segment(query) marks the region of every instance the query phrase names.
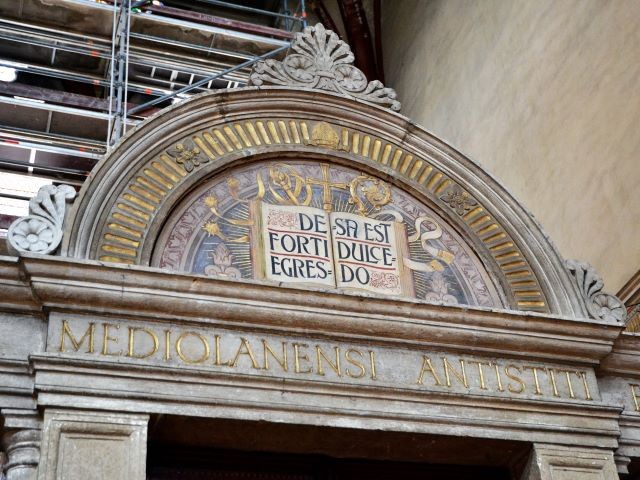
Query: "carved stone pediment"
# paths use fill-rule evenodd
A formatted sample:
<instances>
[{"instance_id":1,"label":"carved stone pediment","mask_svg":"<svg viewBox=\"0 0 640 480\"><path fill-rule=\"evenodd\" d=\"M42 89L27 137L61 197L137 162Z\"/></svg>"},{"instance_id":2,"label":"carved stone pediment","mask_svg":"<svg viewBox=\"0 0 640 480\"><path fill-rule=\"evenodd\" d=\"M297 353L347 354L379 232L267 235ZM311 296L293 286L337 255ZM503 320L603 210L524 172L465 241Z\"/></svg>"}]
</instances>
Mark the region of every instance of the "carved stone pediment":
<instances>
[{"instance_id":1,"label":"carved stone pediment","mask_svg":"<svg viewBox=\"0 0 640 480\"><path fill-rule=\"evenodd\" d=\"M353 66L354 56L348 44L341 40L336 33L325 29L321 23L313 27L306 27L302 32L297 33L287 56L281 61L270 59L256 63L250 77L249 84L257 86L268 85L303 87L338 93L352 99L360 100L399 111L401 106L393 89L384 87L381 82L376 80L369 82L362 71Z\"/></svg>"},{"instance_id":2,"label":"carved stone pediment","mask_svg":"<svg viewBox=\"0 0 640 480\"><path fill-rule=\"evenodd\" d=\"M567 260L566 265L573 276L576 283L583 297L590 317L596 319L613 321L625 323L627 316L626 308L620 299L613 295L603 292L604 284L602 278L590 264L575 260Z\"/></svg>"}]
</instances>

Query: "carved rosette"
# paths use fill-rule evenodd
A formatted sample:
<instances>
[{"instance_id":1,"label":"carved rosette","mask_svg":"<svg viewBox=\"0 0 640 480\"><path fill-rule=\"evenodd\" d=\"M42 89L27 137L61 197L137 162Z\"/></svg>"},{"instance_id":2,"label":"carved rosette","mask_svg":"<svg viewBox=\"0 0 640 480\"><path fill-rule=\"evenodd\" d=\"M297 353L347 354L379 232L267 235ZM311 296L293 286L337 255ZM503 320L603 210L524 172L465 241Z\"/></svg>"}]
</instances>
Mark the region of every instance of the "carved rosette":
<instances>
[{"instance_id":1,"label":"carved rosette","mask_svg":"<svg viewBox=\"0 0 640 480\"><path fill-rule=\"evenodd\" d=\"M72 200L76 195L75 189L68 185L55 186L51 185L42 186L36 196L29 201L29 214L14 221L8 229L7 240L10 251L14 253L30 253L49 254L57 249L62 239L62 229L66 208L66 202Z\"/></svg>"},{"instance_id":2,"label":"carved rosette","mask_svg":"<svg viewBox=\"0 0 640 480\"><path fill-rule=\"evenodd\" d=\"M574 260L567 260L566 265L573 276L576 283L585 301L585 304L591 318L602 320L613 321L624 323L627 317L627 312L625 306L620 299L613 295L603 292L604 283L601 277L591 265L585 262Z\"/></svg>"},{"instance_id":3,"label":"carved rosette","mask_svg":"<svg viewBox=\"0 0 640 480\"><path fill-rule=\"evenodd\" d=\"M296 34L288 54L282 61L270 59L256 63L250 76L249 84L257 86L268 85L303 87L333 92L354 99L360 100L399 111L401 106L393 89L384 87L382 83L376 80L368 82L363 72L353 65L354 57L348 44L339 39L337 34L324 28L322 24L318 24L314 27L306 27L303 31Z\"/></svg>"}]
</instances>

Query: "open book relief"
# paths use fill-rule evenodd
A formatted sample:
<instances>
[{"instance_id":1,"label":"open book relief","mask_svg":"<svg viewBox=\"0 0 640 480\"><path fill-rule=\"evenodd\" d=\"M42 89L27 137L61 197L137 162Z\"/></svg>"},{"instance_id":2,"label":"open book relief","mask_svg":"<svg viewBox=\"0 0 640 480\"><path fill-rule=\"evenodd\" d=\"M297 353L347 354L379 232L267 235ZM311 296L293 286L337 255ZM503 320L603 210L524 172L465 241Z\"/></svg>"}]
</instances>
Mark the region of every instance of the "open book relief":
<instances>
[{"instance_id":1,"label":"open book relief","mask_svg":"<svg viewBox=\"0 0 640 480\"><path fill-rule=\"evenodd\" d=\"M341 165L301 160L284 162L267 161L237 168L213 180L189 200L175 221L160 253L160 267L235 279L252 278L277 284L306 285L323 288L434 300L446 297L446 302L495 306L495 290L472 251L436 213L403 191L380 179Z\"/></svg>"}]
</instances>

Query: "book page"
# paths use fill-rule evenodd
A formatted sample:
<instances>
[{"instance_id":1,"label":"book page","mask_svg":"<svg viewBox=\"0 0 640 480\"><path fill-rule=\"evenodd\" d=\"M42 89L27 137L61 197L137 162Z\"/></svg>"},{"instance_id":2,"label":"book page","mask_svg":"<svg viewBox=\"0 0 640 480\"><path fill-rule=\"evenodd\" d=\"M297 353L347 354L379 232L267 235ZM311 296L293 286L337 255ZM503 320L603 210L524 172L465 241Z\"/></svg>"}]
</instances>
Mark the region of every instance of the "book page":
<instances>
[{"instance_id":1,"label":"book page","mask_svg":"<svg viewBox=\"0 0 640 480\"><path fill-rule=\"evenodd\" d=\"M261 203L261 226L265 278L277 282L310 283L335 287L333 267L333 258L330 237L328 215L324 210L309 207L293 206L283 206Z\"/></svg>"},{"instance_id":2,"label":"book page","mask_svg":"<svg viewBox=\"0 0 640 480\"><path fill-rule=\"evenodd\" d=\"M394 227L394 222L377 220L353 214L334 212L330 215L336 275L336 287L341 288L365 289L372 292L390 295L398 295L402 294L400 266Z\"/></svg>"}]
</instances>

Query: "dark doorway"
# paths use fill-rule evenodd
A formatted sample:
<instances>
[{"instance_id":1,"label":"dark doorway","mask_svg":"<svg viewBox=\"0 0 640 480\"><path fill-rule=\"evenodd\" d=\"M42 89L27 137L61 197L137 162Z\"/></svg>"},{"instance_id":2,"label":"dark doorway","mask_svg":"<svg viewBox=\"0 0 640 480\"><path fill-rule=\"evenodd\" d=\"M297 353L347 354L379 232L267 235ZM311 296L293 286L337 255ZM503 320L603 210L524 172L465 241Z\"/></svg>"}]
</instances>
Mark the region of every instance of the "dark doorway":
<instances>
[{"instance_id":1,"label":"dark doorway","mask_svg":"<svg viewBox=\"0 0 640 480\"><path fill-rule=\"evenodd\" d=\"M511 477L507 469L497 467L454 465L438 465L421 463L355 459L342 459L319 455L300 455L186 448L174 446L153 446L148 465L148 480L361 480L407 480L411 479L430 480L509 480Z\"/></svg>"},{"instance_id":2,"label":"dark doorway","mask_svg":"<svg viewBox=\"0 0 640 480\"><path fill-rule=\"evenodd\" d=\"M202 418L168 415L152 416L149 426L147 469L147 480L355 480L403 480L407 479L462 480L472 479L511 480L519 478L532 446L528 443L467 437L373 430L366 430L238 420Z\"/></svg>"}]
</instances>

